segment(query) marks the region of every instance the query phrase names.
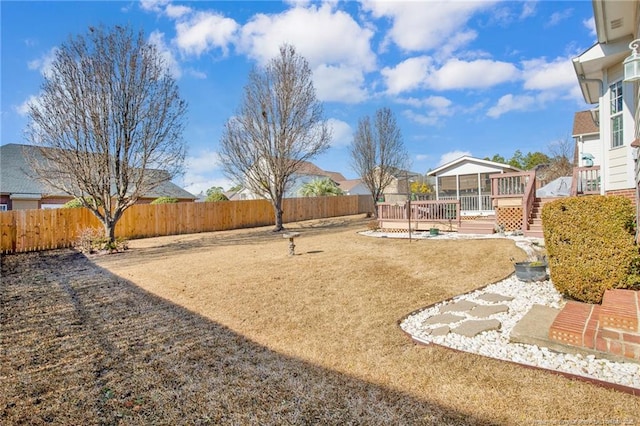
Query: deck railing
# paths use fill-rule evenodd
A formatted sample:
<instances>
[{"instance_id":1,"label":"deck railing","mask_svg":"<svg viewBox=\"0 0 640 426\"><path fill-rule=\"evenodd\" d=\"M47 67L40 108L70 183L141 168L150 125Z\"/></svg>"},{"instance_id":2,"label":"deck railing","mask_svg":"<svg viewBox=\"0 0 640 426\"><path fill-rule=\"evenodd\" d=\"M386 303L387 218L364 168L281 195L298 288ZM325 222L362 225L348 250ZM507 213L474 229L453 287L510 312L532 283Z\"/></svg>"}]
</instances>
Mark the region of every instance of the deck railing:
<instances>
[{"instance_id":1,"label":"deck railing","mask_svg":"<svg viewBox=\"0 0 640 426\"><path fill-rule=\"evenodd\" d=\"M377 203L378 220L395 221L430 222L460 224L461 217L460 212L460 200L427 200L425 201L415 201L400 203Z\"/></svg>"},{"instance_id":2,"label":"deck railing","mask_svg":"<svg viewBox=\"0 0 640 426\"><path fill-rule=\"evenodd\" d=\"M492 184L492 196L494 199L507 198L522 198L522 232L528 230L530 217L532 213L535 199L535 192L537 188L535 172L516 172L512 173L496 174L491 176Z\"/></svg>"},{"instance_id":3,"label":"deck railing","mask_svg":"<svg viewBox=\"0 0 640 426\"><path fill-rule=\"evenodd\" d=\"M598 195L601 191L601 187L600 166L593 166L589 167L574 167L572 180L571 195L575 196L578 195Z\"/></svg>"},{"instance_id":4,"label":"deck railing","mask_svg":"<svg viewBox=\"0 0 640 426\"><path fill-rule=\"evenodd\" d=\"M523 196L528 183L532 176L535 178L535 174L531 172L516 172L512 173L503 173L491 175L492 191L493 198L519 197Z\"/></svg>"}]
</instances>

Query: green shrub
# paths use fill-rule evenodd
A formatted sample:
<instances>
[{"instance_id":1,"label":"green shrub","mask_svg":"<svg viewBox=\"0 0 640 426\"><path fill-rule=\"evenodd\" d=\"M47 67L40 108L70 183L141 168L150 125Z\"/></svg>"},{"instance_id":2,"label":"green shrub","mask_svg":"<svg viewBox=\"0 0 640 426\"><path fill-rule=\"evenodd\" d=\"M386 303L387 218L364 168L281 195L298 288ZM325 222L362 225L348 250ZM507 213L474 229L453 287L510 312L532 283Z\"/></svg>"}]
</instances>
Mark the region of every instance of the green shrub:
<instances>
[{"instance_id":1,"label":"green shrub","mask_svg":"<svg viewBox=\"0 0 640 426\"><path fill-rule=\"evenodd\" d=\"M173 197L163 196L162 196L153 200L150 204L156 205L157 204L163 204L178 203L178 199Z\"/></svg>"},{"instance_id":2,"label":"green shrub","mask_svg":"<svg viewBox=\"0 0 640 426\"><path fill-rule=\"evenodd\" d=\"M75 198L63 204L61 208L77 208L84 207L82 203L82 202L81 198ZM93 200L92 197L85 197L85 200L91 204L92 200Z\"/></svg>"},{"instance_id":3,"label":"green shrub","mask_svg":"<svg viewBox=\"0 0 640 426\"><path fill-rule=\"evenodd\" d=\"M545 204L542 211L543 228L551 278L557 290L567 297L589 303L601 303L605 290L619 288L634 288L640 286L640 256L634 240L635 222L634 207L629 199L616 196L585 196L564 198Z\"/></svg>"},{"instance_id":4,"label":"green shrub","mask_svg":"<svg viewBox=\"0 0 640 426\"><path fill-rule=\"evenodd\" d=\"M212 192L208 195L207 196L205 200L207 202L212 202L229 201L228 197L224 194L222 192L214 191L216 192Z\"/></svg>"}]
</instances>

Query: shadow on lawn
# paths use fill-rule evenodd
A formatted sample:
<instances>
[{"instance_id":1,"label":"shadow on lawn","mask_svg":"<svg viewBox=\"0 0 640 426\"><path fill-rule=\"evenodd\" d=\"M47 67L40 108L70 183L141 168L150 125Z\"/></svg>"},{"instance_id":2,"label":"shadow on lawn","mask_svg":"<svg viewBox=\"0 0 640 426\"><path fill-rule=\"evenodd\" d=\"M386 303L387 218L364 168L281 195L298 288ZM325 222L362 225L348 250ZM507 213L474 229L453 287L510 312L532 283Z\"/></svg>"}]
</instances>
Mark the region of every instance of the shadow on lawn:
<instances>
[{"instance_id":1,"label":"shadow on lawn","mask_svg":"<svg viewBox=\"0 0 640 426\"><path fill-rule=\"evenodd\" d=\"M487 422L408 395L332 371L271 351L216 323L149 293L95 265L82 255L68 249L47 252L2 256L2 291L0 295L3 358L0 369L0 423L115 424L478 424Z\"/></svg>"}]
</instances>

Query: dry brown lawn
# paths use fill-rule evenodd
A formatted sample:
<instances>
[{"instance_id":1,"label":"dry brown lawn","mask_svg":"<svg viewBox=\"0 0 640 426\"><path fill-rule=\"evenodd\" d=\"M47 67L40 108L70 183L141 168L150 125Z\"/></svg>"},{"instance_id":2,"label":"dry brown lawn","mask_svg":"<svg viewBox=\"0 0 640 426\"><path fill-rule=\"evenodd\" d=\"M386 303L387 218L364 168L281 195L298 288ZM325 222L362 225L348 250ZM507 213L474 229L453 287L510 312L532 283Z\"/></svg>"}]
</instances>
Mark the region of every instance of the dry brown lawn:
<instances>
[{"instance_id":1,"label":"dry brown lawn","mask_svg":"<svg viewBox=\"0 0 640 426\"><path fill-rule=\"evenodd\" d=\"M416 240L378 239L356 234L366 228L366 219L356 216L288 225L303 234L297 239L296 256L288 256L287 241L267 228L134 240L128 253L88 258L69 249L2 257L1 313L0 424L540 424L636 424L640 416L640 398L537 370L440 347L415 345L398 327L398 321L411 311L504 278L512 272L511 256L521 260L526 256L509 240Z\"/></svg>"}]
</instances>

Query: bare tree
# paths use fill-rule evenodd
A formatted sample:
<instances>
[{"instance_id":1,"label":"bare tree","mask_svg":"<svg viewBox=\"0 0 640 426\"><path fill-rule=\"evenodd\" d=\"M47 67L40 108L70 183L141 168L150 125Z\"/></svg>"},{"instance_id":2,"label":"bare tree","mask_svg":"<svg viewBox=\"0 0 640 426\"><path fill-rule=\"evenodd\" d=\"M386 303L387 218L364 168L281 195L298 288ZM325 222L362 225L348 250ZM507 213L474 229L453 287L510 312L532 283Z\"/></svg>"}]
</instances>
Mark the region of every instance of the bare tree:
<instances>
[{"instance_id":1,"label":"bare tree","mask_svg":"<svg viewBox=\"0 0 640 426\"><path fill-rule=\"evenodd\" d=\"M359 120L358 127L350 148L353 169L361 178L370 191L375 204L398 172L407 167L408 163L408 155L404 146L400 130L397 125L395 117L390 108L382 108L376 111L375 120L372 125L370 117L365 117Z\"/></svg>"},{"instance_id":2,"label":"bare tree","mask_svg":"<svg viewBox=\"0 0 640 426\"><path fill-rule=\"evenodd\" d=\"M548 169L546 171L544 176L547 181L551 181L559 177L572 176L573 173L574 161L575 141L569 137L565 137L549 144L548 148L550 160Z\"/></svg>"},{"instance_id":3,"label":"bare tree","mask_svg":"<svg viewBox=\"0 0 640 426\"><path fill-rule=\"evenodd\" d=\"M245 87L243 101L237 115L227 120L220 144L219 153L225 174L235 182L244 185L257 194L270 200L274 208L275 220L275 232L284 229L282 220L283 212L282 204L284 195L293 175L303 163L329 148L331 133L323 114L322 104L317 101L310 68L306 60L296 52L293 46L285 45L280 48L280 54L269 61L263 69L255 69L250 73L248 82Z\"/></svg>"},{"instance_id":4,"label":"bare tree","mask_svg":"<svg viewBox=\"0 0 640 426\"><path fill-rule=\"evenodd\" d=\"M40 97L30 105L27 135L31 142L39 148L29 162L40 180L52 187L76 197L100 219L109 242L113 243L115 226L125 210L132 205L142 196L182 172L185 154L185 145L182 139L186 103L180 98L177 86L156 47L146 42L142 31L135 34L130 27L115 26L109 29L102 27L90 27L87 34L71 38L57 50L49 73L45 76Z\"/></svg>"}]
</instances>

